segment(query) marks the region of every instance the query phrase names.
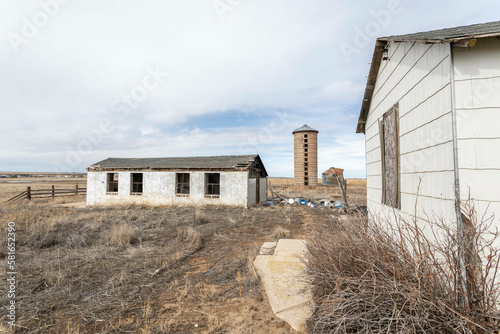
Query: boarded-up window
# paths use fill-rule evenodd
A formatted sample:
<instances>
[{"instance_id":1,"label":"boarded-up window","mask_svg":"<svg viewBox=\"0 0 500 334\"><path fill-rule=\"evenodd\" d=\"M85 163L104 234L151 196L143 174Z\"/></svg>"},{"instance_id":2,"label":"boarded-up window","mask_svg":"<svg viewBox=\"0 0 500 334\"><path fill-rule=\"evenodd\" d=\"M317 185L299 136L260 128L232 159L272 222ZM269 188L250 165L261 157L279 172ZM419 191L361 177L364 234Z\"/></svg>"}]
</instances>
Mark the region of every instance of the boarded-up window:
<instances>
[{"instance_id":1,"label":"boarded-up window","mask_svg":"<svg viewBox=\"0 0 500 334\"><path fill-rule=\"evenodd\" d=\"M218 197L220 194L220 173L208 173L206 174L205 175L205 196L214 197Z\"/></svg>"},{"instance_id":2,"label":"boarded-up window","mask_svg":"<svg viewBox=\"0 0 500 334\"><path fill-rule=\"evenodd\" d=\"M134 194L142 194L143 190L143 174L141 173L132 173L131 176L131 193Z\"/></svg>"},{"instance_id":3,"label":"boarded-up window","mask_svg":"<svg viewBox=\"0 0 500 334\"><path fill-rule=\"evenodd\" d=\"M382 177L382 203L392 207L400 209L400 182L399 159L399 115L398 104L395 104L390 110L385 113L379 123L380 139L381 143Z\"/></svg>"},{"instance_id":4,"label":"boarded-up window","mask_svg":"<svg viewBox=\"0 0 500 334\"><path fill-rule=\"evenodd\" d=\"M190 177L189 173L177 173L176 176L176 194L189 194L190 192Z\"/></svg>"},{"instance_id":5,"label":"boarded-up window","mask_svg":"<svg viewBox=\"0 0 500 334\"><path fill-rule=\"evenodd\" d=\"M118 192L118 173L107 173L107 192L110 193L114 193Z\"/></svg>"}]
</instances>

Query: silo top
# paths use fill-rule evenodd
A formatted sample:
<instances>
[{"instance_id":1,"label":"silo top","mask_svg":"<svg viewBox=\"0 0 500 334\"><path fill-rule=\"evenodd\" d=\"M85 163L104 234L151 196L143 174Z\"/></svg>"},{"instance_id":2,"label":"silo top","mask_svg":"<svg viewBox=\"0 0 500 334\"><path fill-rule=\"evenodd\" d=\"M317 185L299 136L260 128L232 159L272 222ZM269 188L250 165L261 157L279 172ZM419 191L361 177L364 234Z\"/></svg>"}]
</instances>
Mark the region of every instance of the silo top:
<instances>
[{"instance_id":1,"label":"silo top","mask_svg":"<svg viewBox=\"0 0 500 334\"><path fill-rule=\"evenodd\" d=\"M295 134L297 132L314 132L318 133L320 131L315 130L307 125L308 124L304 124L303 126L293 131L292 134Z\"/></svg>"}]
</instances>

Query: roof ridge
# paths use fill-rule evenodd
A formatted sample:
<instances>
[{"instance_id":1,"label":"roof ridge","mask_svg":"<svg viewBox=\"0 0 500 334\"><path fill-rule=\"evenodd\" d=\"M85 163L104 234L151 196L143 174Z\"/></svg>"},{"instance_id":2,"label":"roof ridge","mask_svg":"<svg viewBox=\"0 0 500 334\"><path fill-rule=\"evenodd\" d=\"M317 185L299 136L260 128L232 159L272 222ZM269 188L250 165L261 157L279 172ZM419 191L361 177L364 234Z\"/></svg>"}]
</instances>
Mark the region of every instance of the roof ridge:
<instances>
[{"instance_id":1,"label":"roof ridge","mask_svg":"<svg viewBox=\"0 0 500 334\"><path fill-rule=\"evenodd\" d=\"M395 35L380 37L377 39L382 41L397 40L420 40L418 39L427 40L443 40L461 38L467 38L475 35L492 34L500 34L500 21L490 21L492 22L487 22L444 28L399 35Z\"/></svg>"}]
</instances>

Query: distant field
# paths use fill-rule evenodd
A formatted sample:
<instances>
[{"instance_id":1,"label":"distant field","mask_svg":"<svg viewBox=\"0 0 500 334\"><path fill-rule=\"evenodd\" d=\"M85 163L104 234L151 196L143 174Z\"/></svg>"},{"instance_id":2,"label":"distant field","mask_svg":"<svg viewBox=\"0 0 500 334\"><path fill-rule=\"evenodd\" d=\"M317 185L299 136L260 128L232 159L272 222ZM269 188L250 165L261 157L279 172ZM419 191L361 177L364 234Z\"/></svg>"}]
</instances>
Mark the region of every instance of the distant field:
<instances>
[{"instance_id":1,"label":"distant field","mask_svg":"<svg viewBox=\"0 0 500 334\"><path fill-rule=\"evenodd\" d=\"M84 188L86 187L86 177L23 177L21 178L4 178L0 179L0 203L5 201L26 190L29 185L33 189L45 189L49 188L53 185L57 188L73 189L77 185ZM80 197L80 201L84 200L82 196L77 196Z\"/></svg>"}]
</instances>

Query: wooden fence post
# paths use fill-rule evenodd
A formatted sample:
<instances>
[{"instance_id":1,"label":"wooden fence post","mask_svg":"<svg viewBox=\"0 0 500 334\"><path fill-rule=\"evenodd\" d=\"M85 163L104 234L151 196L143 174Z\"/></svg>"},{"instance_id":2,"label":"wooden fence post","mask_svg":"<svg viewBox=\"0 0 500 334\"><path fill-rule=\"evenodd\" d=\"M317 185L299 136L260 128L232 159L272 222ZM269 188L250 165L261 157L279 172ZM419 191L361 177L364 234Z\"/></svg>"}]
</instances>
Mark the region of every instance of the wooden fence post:
<instances>
[{"instance_id":1,"label":"wooden fence post","mask_svg":"<svg viewBox=\"0 0 500 334\"><path fill-rule=\"evenodd\" d=\"M54 200L55 196L55 188L53 184L52 186L52 197Z\"/></svg>"},{"instance_id":2,"label":"wooden fence post","mask_svg":"<svg viewBox=\"0 0 500 334\"><path fill-rule=\"evenodd\" d=\"M75 188L75 196L78 195L78 185L76 185Z\"/></svg>"},{"instance_id":3,"label":"wooden fence post","mask_svg":"<svg viewBox=\"0 0 500 334\"><path fill-rule=\"evenodd\" d=\"M31 200L31 188L29 185L27 188L27 199L30 200Z\"/></svg>"}]
</instances>

